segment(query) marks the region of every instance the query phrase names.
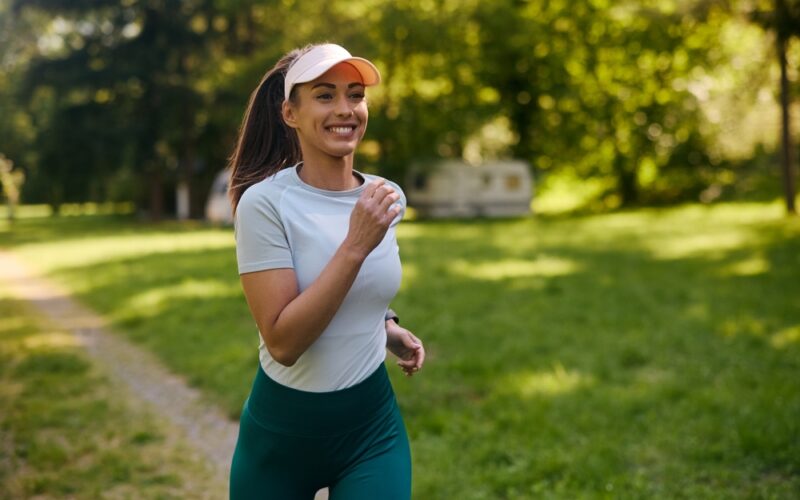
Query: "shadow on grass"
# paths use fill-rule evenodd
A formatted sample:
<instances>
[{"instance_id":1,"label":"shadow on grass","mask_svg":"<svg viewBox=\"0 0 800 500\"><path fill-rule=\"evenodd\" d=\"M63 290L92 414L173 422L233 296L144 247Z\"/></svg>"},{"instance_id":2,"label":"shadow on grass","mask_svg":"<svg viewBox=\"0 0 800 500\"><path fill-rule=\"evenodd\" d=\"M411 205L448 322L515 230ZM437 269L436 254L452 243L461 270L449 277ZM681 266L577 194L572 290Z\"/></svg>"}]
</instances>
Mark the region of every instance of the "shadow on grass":
<instances>
[{"instance_id":1,"label":"shadow on grass","mask_svg":"<svg viewBox=\"0 0 800 500\"><path fill-rule=\"evenodd\" d=\"M142 221L136 215L70 215L60 216L25 218L19 219L10 224L4 220L0 222L0 248L11 248L25 244L72 240L100 236L117 236L125 234L136 234L144 232L163 232L174 233L195 231L201 228L217 227L202 221L178 221L170 220L159 222Z\"/></svg>"},{"instance_id":2,"label":"shadow on grass","mask_svg":"<svg viewBox=\"0 0 800 500\"><path fill-rule=\"evenodd\" d=\"M401 233L401 253L407 272L403 289L394 304L405 324L425 340L430 358L423 372L409 380L390 370L414 445L415 495L421 498L528 498L546 494L564 498L592 495L663 497L786 496L800 488L800 344L790 335L776 344L776 333L790 331L800 325L800 234L778 222L740 226L735 243L712 252L695 251L670 257L659 254L659 242L675 234L692 235L707 228L659 226L660 214L648 215L649 228L625 221L630 214L613 215L606 226L592 227L595 219L490 221L478 223L414 222ZM240 291L233 249L215 249L107 260L99 264L60 269L55 276L63 282L81 282L80 298L112 320L114 325L220 401L232 416L237 416L257 364L257 332Z\"/></svg>"},{"instance_id":3,"label":"shadow on grass","mask_svg":"<svg viewBox=\"0 0 800 500\"><path fill-rule=\"evenodd\" d=\"M797 327L800 320L799 238L773 226L750 228L746 236L754 238L745 248L706 256L660 259L648 247L637 248L637 235L593 245L548 236L553 228L541 223L526 228L545 233L540 239L520 235L514 248L494 244L497 228L488 226L465 238L456 227L456 243L437 230L429 236L417 236L402 246L403 257L417 266L414 275L422 277L406 288L394 306L428 343L431 361L422 380L397 386L414 437L429 458L424 461L463 477L472 487L449 491L436 479L418 486L424 495L478 492L469 498L533 496L566 488L565 498L580 492L636 491L647 496L749 496L763 490L765 482L778 481L777 491L796 491L800 469L800 383L793 374L800 373L799 343L774 344L774 333ZM464 272L463 261L480 270L485 263L511 258L511 269L522 257L534 262L544 254L573 264L563 274L539 275L521 267L521 278ZM736 274L729 269L756 254L765 263L763 272Z\"/></svg>"}]
</instances>

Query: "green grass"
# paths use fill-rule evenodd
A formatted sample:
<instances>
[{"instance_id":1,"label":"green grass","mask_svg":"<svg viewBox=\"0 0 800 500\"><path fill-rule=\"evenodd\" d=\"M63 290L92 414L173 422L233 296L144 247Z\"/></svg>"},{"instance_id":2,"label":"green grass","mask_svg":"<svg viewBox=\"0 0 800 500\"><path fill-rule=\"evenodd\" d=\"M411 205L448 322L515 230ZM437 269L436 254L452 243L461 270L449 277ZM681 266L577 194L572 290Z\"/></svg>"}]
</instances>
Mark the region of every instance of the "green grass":
<instances>
[{"instance_id":1,"label":"green grass","mask_svg":"<svg viewBox=\"0 0 800 500\"><path fill-rule=\"evenodd\" d=\"M496 221L405 222L399 230L404 272L403 288L393 305L407 325L426 342L430 358L420 375L408 380L391 371L412 441L415 498L502 499L543 498L794 498L800 494L800 221L784 218L780 203L680 207L586 216L558 216ZM239 288L231 229L176 224L146 225L126 218L75 216L58 220L29 218L0 233L0 242L74 291L79 298L110 318L116 328L155 353L237 416L256 366L257 333Z\"/></svg>"},{"instance_id":2,"label":"green grass","mask_svg":"<svg viewBox=\"0 0 800 500\"><path fill-rule=\"evenodd\" d=\"M197 463L181 440L169 434L169 427L142 409L133 406L120 396L102 373L98 373L72 336L40 321L28 305L11 299L0 287L0 440L0 499L38 498L134 498L159 499L208 498L213 490L222 495L224 485L212 484L205 466Z\"/></svg>"}]
</instances>

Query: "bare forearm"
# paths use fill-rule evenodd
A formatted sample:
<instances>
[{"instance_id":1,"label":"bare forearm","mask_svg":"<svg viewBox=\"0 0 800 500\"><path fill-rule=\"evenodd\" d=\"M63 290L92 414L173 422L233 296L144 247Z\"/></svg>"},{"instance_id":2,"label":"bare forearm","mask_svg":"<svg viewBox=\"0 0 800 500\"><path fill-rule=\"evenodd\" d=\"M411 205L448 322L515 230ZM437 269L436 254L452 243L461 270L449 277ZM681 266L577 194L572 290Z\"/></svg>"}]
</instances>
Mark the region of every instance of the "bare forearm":
<instances>
[{"instance_id":1,"label":"bare forearm","mask_svg":"<svg viewBox=\"0 0 800 500\"><path fill-rule=\"evenodd\" d=\"M281 312L272 327L269 336L271 340L267 344L273 357L284 365L291 366L319 337L331 321L350 289L360 269L365 257L359 252L353 251L346 245L342 245L314 282L287 305Z\"/></svg>"}]
</instances>

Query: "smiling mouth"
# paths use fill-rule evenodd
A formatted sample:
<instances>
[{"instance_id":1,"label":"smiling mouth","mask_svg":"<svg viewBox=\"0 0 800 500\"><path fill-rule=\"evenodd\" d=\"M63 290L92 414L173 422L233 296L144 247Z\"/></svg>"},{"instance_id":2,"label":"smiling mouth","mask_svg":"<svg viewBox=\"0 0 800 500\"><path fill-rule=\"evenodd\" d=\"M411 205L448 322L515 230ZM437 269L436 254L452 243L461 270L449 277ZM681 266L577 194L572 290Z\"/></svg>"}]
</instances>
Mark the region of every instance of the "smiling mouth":
<instances>
[{"instance_id":1,"label":"smiling mouth","mask_svg":"<svg viewBox=\"0 0 800 500\"><path fill-rule=\"evenodd\" d=\"M355 126L335 126L331 127L327 127L327 130L336 135L345 136L352 134L356 128Z\"/></svg>"}]
</instances>

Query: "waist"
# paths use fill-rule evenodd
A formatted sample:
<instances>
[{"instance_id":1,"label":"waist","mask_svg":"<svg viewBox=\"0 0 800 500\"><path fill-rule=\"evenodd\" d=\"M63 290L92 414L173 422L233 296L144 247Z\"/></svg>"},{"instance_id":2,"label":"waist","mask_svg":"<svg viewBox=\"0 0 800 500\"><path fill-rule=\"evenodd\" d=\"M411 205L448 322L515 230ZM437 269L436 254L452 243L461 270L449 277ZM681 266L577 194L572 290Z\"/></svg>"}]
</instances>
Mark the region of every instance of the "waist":
<instances>
[{"instance_id":1,"label":"waist","mask_svg":"<svg viewBox=\"0 0 800 500\"><path fill-rule=\"evenodd\" d=\"M304 352L293 366L287 367L275 361L271 356L262 339L259 349L259 359L266 376L281 385L302 391L315 392L328 392L341 390L358 384L370 376L379 364L384 362L386 355L386 342L385 329L365 334L331 335L326 331Z\"/></svg>"},{"instance_id":2,"label":"waist","mask_svg":"<svg viewBox=\"0 0 800 500\"><path fill-rule=\"evenodd\" d=\"M337 434L352 430L392 411L396 404L393 390L384 364L382 362L373 373L359 383L341 390L326 392L309 392L288 387L269 378L259 364L251 392L244 407L257 422L267 429L277 432L305 436L317 436Z\"/></svg>"}]
</instances>

